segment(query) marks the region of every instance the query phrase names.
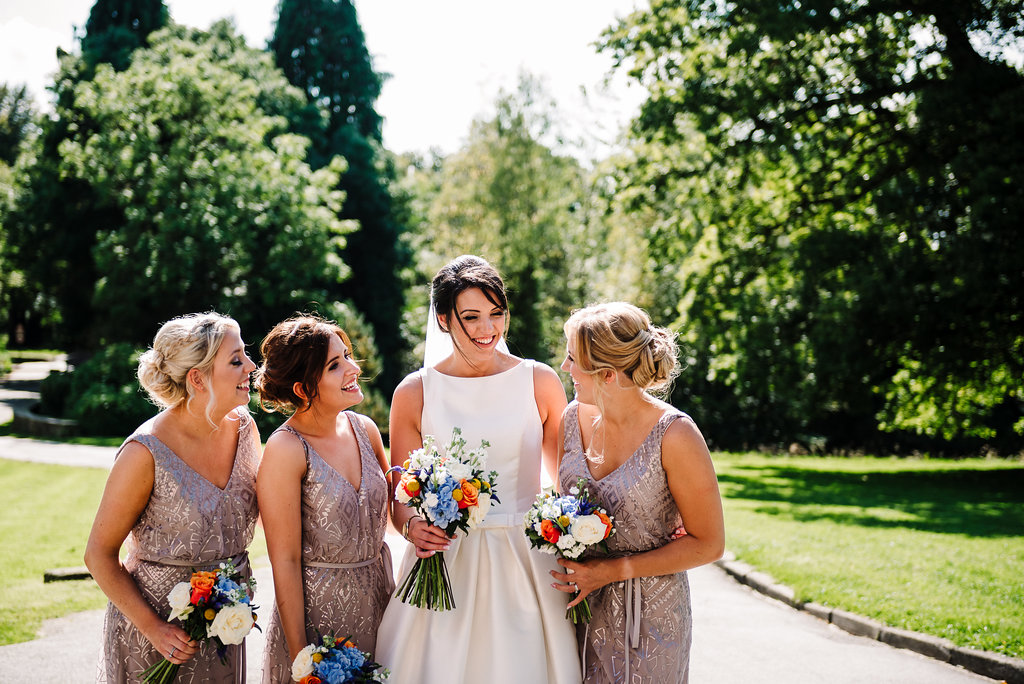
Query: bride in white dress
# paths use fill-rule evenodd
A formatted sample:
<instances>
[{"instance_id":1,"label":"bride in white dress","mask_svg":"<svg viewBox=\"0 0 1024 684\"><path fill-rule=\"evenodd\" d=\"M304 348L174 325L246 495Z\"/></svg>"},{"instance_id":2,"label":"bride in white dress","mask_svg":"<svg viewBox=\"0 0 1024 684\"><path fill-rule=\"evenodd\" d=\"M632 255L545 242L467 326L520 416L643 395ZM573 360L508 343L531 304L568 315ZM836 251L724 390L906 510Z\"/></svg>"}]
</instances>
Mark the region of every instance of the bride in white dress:
<instances>
[{"instance_id":1,"label":"bride in white dress","mask_svg":"<svg viewBox=\"0 0 1024 684\"><path fill-rule=\"evenodd\" d=\"M393 503L393 522L410 543L398 576L403 579L417 559L443 550L455 600L456 609L442 612L417 608L392 597L379 628L375 660L392 670L391 682L457 684L480 681L502 684L577 684L582 680L573 625L565 618L567 595L552 588L549 570L558 568L552 557L531 549L523 530L523 516L540 490L542 459L549 474L556 472L557 428L567 398L557 374L546 365L510 355L504 342L508 308L502 279L488 262L477 257L461 256L449 263L433 278L431 318L441 329L428 334L424 368L406 377L395 391L390 416L391 459L399 466L429 433L444 445L458 426L469 446L489 441L487 469L498 471L496 490L502 503L493 505L482 525L451 540L404 505Z\"/></svg>"}]
</instances>

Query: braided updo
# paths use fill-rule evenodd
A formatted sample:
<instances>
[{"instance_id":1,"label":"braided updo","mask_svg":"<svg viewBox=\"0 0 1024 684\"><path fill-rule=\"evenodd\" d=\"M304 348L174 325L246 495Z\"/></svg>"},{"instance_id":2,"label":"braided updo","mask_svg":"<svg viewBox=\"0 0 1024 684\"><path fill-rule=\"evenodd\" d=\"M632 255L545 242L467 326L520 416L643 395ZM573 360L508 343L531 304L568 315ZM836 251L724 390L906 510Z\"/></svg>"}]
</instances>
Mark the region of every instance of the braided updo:
<instances>
[{"instance_id":1,"label":"braided updo","mask_svg":"<svg viewBox=\"0 0 1024 684\"><path fill-rule=\"evenodd\" d=\"M154 338L151 348L142 354L139 360L137 374L140 384L147 392L152 402L164 408L172 408L191 401L194 391L187 381L186 376L191 369L196 368L205 376L209 376L213 363L228 329L240 330L238 324L231 318L212 312L185 315L171 320L163 324ZM214 401L211 394L210 405Z\"/></svg>"},{"instance_id":2,"label":"braided updo","mask_svg":"<svg viewBox=\"0 0 1024 684\"><path fill-rule=\"evenodd\" d=\"M606 369L621 372L635 385L644 390L659 393L667 391L678 372L676 335L668 329L652 325L649 316L641 309L624 301L591 306L575 311L564 325L565 336L575 344L574 361L581 370L594 374Z\"/></svg>"}]
</instances>

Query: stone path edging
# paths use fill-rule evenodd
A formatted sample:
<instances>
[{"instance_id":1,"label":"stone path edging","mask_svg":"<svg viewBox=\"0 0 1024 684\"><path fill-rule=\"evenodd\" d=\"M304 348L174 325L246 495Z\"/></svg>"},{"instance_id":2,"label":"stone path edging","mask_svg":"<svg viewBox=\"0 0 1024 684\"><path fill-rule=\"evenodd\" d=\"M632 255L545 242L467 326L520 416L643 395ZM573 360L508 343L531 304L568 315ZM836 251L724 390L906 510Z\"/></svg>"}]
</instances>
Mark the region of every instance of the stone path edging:
<instances>
[{"instance_id":1,"label":"stone path edging","mask_svg":"<svg viewBox=\"0 0 1024 684\"><path fill-rule=\"evenodd\" d=\"M954 665L984 676L1002 680L1008 684L1024 684L1024 660L1013 658L1000 654L957 646L948 640L929 635L892 627L863 616L811 602L803 602L796 599L794 590L777 582L770 576L743 562L726 558L714 563L737 581L764 595L786 604L797 610L808 613L852 634L883 642L893 647L910 650L931 658Z\"/></svg>"}]
</instances>

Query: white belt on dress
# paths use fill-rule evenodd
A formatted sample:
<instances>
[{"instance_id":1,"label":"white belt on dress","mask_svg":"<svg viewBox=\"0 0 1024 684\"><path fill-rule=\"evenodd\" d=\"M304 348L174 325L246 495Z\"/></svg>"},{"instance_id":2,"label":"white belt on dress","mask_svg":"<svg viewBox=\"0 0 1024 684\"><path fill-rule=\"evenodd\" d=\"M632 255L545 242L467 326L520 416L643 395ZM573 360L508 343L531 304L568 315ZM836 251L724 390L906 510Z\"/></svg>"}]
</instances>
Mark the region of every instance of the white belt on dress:
<instances>
[{"instance_id":1,"label":"white belt on dress","mask_svg":"<svg viewBox=\"0 0 1024 684\"><path fill-rule=\"evenodd\" d=\"M475 529L511 527L518 527L523 528L525 513L507 513L489 512L485 518Z\"/></svg>"}]
</instances>

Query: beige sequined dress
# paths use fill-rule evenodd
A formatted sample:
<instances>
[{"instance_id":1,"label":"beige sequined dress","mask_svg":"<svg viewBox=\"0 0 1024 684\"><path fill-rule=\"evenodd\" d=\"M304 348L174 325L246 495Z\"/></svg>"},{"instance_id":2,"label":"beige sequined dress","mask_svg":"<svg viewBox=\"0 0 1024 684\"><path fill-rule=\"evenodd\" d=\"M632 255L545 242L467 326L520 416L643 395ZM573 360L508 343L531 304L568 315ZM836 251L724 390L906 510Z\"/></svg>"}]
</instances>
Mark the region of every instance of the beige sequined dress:
<instances>
[{"instance_id":1,"label":"beige sequined dress","mask_svg":"<svg viewBox=\"0 0 1024 684\"><path fill-rule=\"evenodd\" d=\"M239 436L234 462L227 485L222 490L197 473L152 433L153 419L143 424L123 443L138 442L150 450L154 460L154 484L148 504L130 532L125 567L135 580L143 596L160 616L169 615L168 593L177 582L188 581L193 570L213 570L224 560L231 559L247 578L250 572L246 550L252 539L258 514L255 483L260 453L259 437L251 425L252 419L242 408L237 411ZM163 658L135 626L111 602L105 614L103 646L98 681L116 683L141 681L140 673ZM213 641L204 641L195 658L180 667L175 682L179 684L209 682L242 684L246 677L244 644L227 646L226 663L220 662Z\"/></svg>"},{"instance_id":2,"label":"beige sequined dress","mask_svg":"<svg viewBox=\"0 0 1024 684\"><path fill-rule=\"evenodd\" d=\"M688 580L685 571L671 575L639 578L607 585L588 597L594 618L588 626L577 626L577 632L584 664L584 683L666 684L687 682L691 639L691 613ZM666 411L639 448L619 467L599 480L593 478L587 464L579 428L578 403L573 401L564 412L564 455L559 468L559 482L564 493L582 477L587 480L589 490L614 519L615 532L608 540L609 555L620 556L652 550L665 544L682 521L668 487L666 474L661 463L661 445L664 434L674 420L687 417L679 411ZM588 551L588 557L598 554Z\"/></svg>"},{"instance_id":3,"label":"beige sequined dress","mask_svg":"<svg viewBox=\"0 0 1024 684\"><path fill-rule=\"evenodd\" d=\"M361 478L358 489L326 462L299 433L287 425L280 428L298 437L304 446L307 468L302 484L302 550L306 637L309 644L323 635L350 637L363 652L375 653L378 626L394 586L390 552L383 539L386 531L389 488L360 417L352 412L345 412L356 434L360 454ZM263 683L291 682L291 663L276 604L269 621L263 671Z\"/></svg>"}]
</instances>

